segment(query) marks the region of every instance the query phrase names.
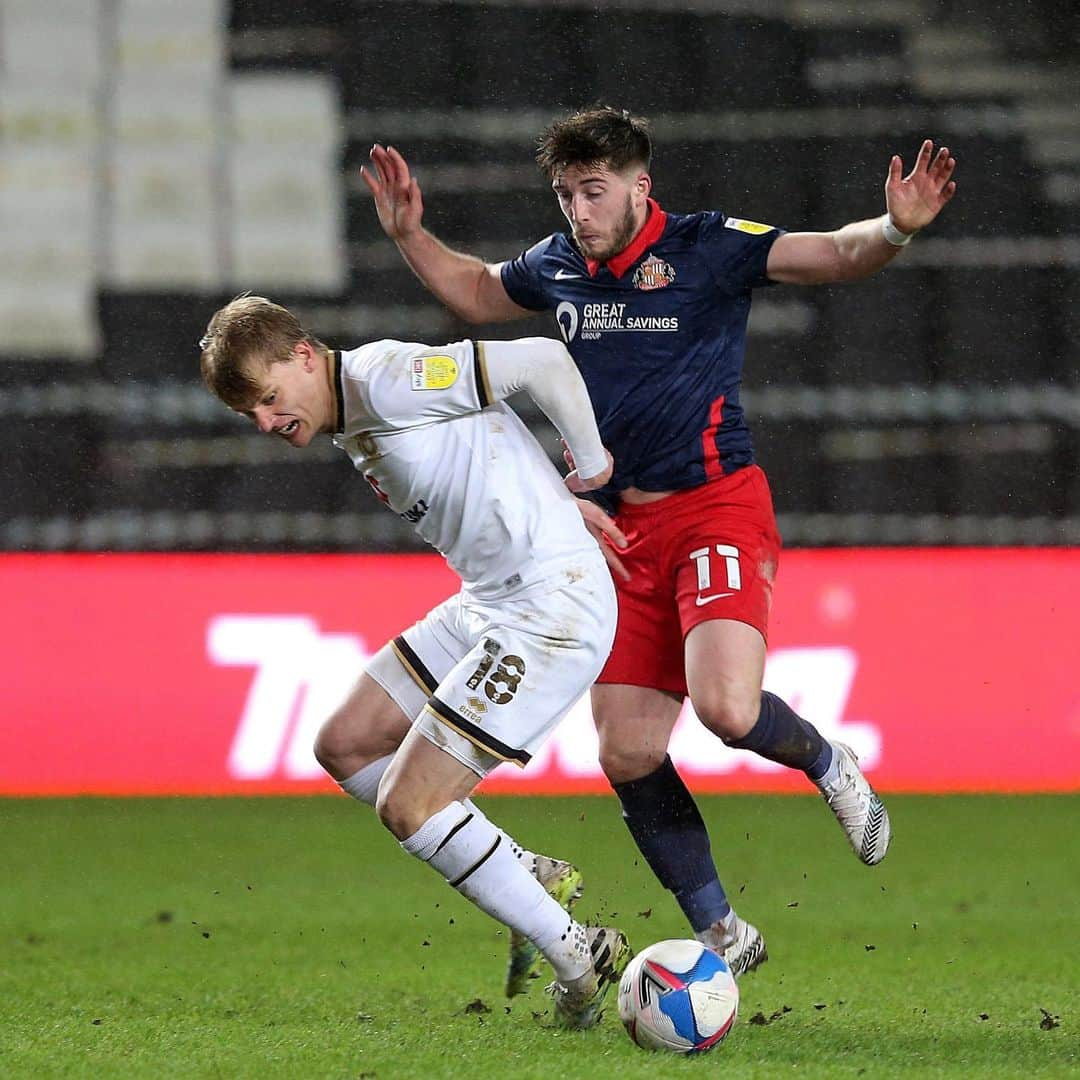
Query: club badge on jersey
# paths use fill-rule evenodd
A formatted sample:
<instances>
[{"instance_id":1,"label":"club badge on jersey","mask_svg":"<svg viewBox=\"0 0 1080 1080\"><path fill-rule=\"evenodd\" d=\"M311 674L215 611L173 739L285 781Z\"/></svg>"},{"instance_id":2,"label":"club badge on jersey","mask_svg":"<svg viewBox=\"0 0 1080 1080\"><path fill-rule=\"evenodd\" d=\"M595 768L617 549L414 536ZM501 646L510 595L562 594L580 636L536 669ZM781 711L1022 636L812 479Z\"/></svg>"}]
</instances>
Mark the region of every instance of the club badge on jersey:
<instances>
[{"instance_id":1,"label":"club badge on jersey","mask_svg":"<svg viewBox=\"0 0 1080 1080\"><path fill-rule=\"evenodd\" d=\"M666 287L675 280L676 274L674 267L651 253L638 267L634 274L633 283L636 289L644 291L649 291Z\"/></svg>"}]
</instances>

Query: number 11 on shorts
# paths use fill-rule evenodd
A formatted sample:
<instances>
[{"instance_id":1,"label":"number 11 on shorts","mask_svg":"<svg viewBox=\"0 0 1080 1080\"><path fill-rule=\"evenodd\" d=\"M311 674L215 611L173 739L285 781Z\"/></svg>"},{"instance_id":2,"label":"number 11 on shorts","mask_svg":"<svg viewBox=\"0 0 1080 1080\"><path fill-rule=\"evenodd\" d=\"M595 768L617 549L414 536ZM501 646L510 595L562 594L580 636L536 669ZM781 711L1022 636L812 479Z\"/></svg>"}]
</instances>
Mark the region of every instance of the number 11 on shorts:
<instances>
[{"instance_id":1,"label":"number 11 on shorts","mask_svg":"<svg viewBox=\"0 0 1080 1080\"><path fill-rule=\"evenodd\" d=\"M697 606L742 589L738 549L730 545L717 544L713 550L703 547L691 552L688 558L696 564L698 591ZM726 576L726 585L729 592L715 594L708 596L703 595L712 587L712 563L711 558L713 551L722 558Z\"/></svg>"}]
</instances>

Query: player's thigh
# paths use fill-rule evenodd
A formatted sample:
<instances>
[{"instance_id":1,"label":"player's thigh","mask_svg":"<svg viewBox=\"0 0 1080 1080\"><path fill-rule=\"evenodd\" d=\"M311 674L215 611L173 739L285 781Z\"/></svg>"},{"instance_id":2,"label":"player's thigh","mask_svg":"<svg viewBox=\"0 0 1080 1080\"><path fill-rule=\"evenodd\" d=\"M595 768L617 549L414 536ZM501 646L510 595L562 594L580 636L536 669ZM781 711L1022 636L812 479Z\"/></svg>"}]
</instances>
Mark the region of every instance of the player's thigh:
<instances>
[{"instance_id":1,"label":"player's thigh","mask_svg":"<svg viewBox=\"0 0 1080 1080\"><path fill-rule=\"evenodd\" d=\"M629 580L617 579L618 603L618 627L613 649L597 681L603 685L622 686L630 685L681 694L685 692L682 653L683 635L667 569L660 560L664 550L662 527L664 519L658 512L648 513L649 508L633 507L620 512L616 519L629 540L628 549L618 552L630 575Z\"/></svg>"},{"instance_id":2,"label":"player's thigh","mask_svg":"<svg viewBox=\"0 0 1080 1080\"><path fill-rule=\"evenodd\" d=\"M611 783L624 783L648 775L663 763L672 731L682 709L682 694L637 685L604 683L595 685L591 692L591 702L599 743L599 758L602 769Z\"/></svg>"},{"instance_id":3,"label":"player's thigh","mask_svg":"<svg viewBox=\"0 0 1080 1080\"><path fill-rule=\"evenodd\" d=\"M747 623L728 619L718 619L700 623L687 634L685 646L686 676L689 694L696 713L703 724L720 737L729 740L741 738L753 727L760 710L761 689L766 656L766 643L760 631Z\"/></svg>"},{"instance_id":4,"label":"player's thigh","mask_svg":"<svg viewBox=\"0 0 1080 1080\"><path fill-rule=\"evenodd\" d=\"M367 664L366 672L398 706L402 713L414 721L435 689L472 646L472 641L462 623L461 594L456 594L437 606L416 623L384 645Z\"/></svg>"},{"instance_id":5,"label":"player's thigh","mask_svg":"<svg viewBox=\"0 0 1080 1080\"><path fill-rule=\"evenodd\" d=\"M337 779L348 776L372 760L394 753L438 683L468 649L468 643L460 637L460 598L456 595L439 605L406 631L385 644L371 659L351 692L323 726L316 741L316 758Z\"/></svg>"},{"instance_id":6,"label":"player's thigh","mask_svg":"<svg viewBox=\"0 0 1080 1080\"><path fill-rule=\"evenodd\" d=\"M408 731L411 721L398 704L368 673L363 672L351 691L322 726L317 736L314 749L317 760L339 781L370 762L395 752Z\"/></svg>"},{"instance_id":7,"label":"player's thigh","mask_svg":"<svg viewBox=\"0 0 1080 1080\"><path fill-rule=\"evenodd\" d=\"M482 776L504 761L524 767L563 717L595 680L610 650L615 620L614 590L606 566L597 559L597 567L570 583L531 597L491 605L471 604L464 620L475 638L470 650L439 685L427 703L416 725L425 737Z\"/></svg>"},{"instance_id":8,"label":"player's thigh","mask_svg":"<svg viewBox=\"0 0 1080 1080\"><path fill-rule=\"evenodd\" d=\"M701 489L700 512L688 513L693 507L685 506L672 527L667 550L669 572L675 581L675 597L684 639L701 623L730 620L748 624L767 639L773 585L781 547L767 481L761 469L752 465Z\"/></svg>"}]
</instances>

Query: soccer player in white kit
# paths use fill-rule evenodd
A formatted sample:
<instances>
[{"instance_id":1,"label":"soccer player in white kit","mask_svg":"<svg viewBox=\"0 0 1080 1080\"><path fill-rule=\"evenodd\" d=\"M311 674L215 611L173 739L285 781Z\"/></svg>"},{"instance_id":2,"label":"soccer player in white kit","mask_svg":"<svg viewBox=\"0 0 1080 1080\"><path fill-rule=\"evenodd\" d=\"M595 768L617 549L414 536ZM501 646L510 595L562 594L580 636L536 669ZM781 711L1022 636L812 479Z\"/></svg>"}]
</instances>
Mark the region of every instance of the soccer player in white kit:
<instances>
[{"instance_id":1,"label":"soccer player in white kit","mask_svg":"<svg viewBox=\"0 0 1080 1080\"><path fill-rule=\"evenodd\" d=\"M440 552L462 580L462 590L377 653L346 700L321 728L315 755L348 794L373 806L405 850L434 867L457 891L512 930L515 945L507 993L520 991L538 951L553 965L556 1021L582 1029L597 1023L604 995L631 956L625 936L613 928L584 928L563 909L576 897L581 878L570 866L524 851L468 799L482 777L505 760L523 767L561 718L597 677L610 651L616 624L616 597L607 566L570 493L602 486L611 476L611 458L602 445L584 383L563 344L545 338L429 346L386 340L337 353L307 333L289 310L260 297L244 295L215 313L201 342L203 379L219 398L265 431L302 448L323 432L347 453L379 498ZM524 389L558 428L578 467L564 481L504 398Z\"/></svg>"}]
</instances>

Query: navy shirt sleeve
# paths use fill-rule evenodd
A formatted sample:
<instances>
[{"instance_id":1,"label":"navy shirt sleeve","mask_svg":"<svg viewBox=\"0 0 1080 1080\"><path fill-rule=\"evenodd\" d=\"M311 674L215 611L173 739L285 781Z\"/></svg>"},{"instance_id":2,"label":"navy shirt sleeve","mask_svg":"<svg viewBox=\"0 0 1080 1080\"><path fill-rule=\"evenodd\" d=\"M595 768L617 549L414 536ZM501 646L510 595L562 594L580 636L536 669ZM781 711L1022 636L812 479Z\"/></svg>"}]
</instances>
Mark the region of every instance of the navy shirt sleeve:
<instances>
[{"instance_id":1,"label":"navy shirt sleeve","mask_svg":"<svg viewBox=\"0 0 1080 1080\"><path fill-rule=\"evenodd\" d=\"M542 262L554 238L553 234L529 248L513 259L502 264L500 273L503 286L511 300L523 308L540 311L549 309L553 306L545 292L542 271Z\"/></svg>"},{"instance_id":2,"label":"navy shirt sleeve","mask_svg":"<svg viewBox=\"0 0 1080 1080\"><path fill-rule=\"evenodd\" d=\"M699 243L709 266L720 288L730 295L739 295L750 289L773 284L765 272L771 244L784 232L776 227L729 217L720 212L710 212L704 215L699 234Z\"/></svg>"}]
</instances>

